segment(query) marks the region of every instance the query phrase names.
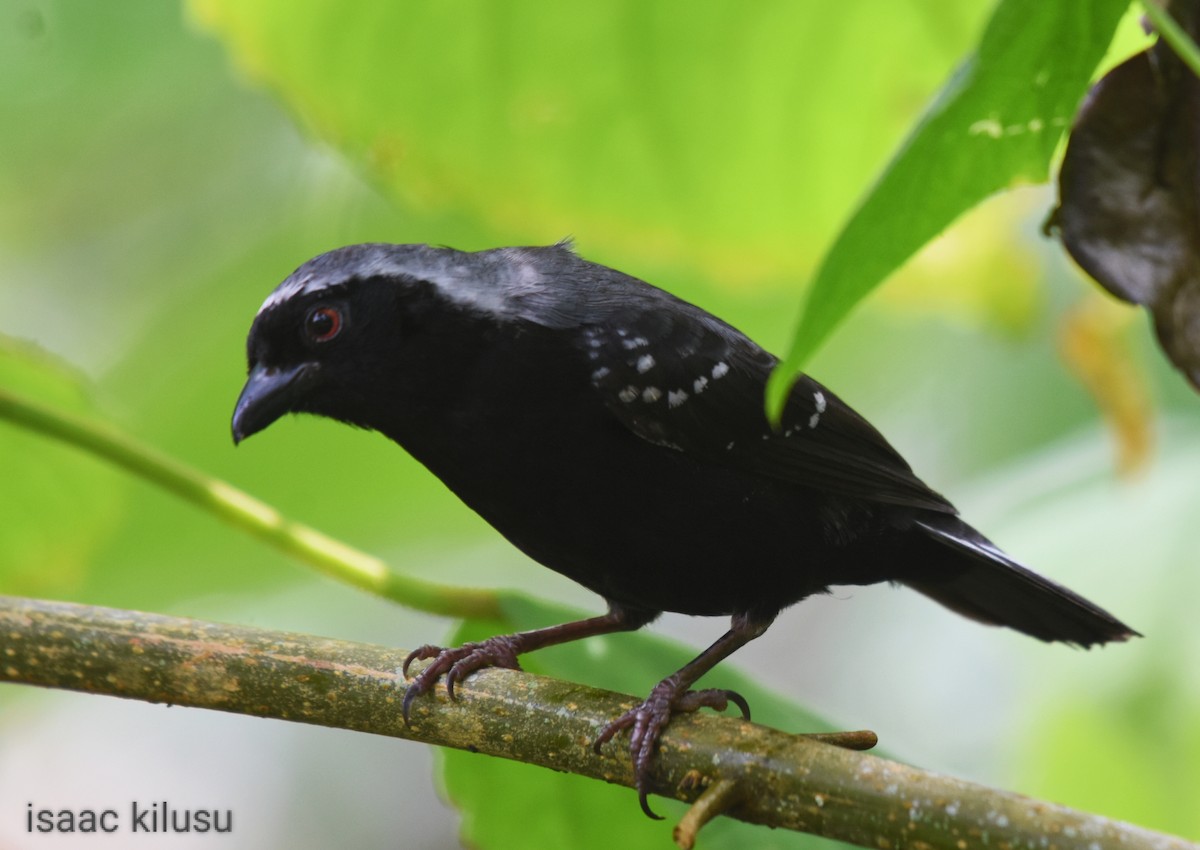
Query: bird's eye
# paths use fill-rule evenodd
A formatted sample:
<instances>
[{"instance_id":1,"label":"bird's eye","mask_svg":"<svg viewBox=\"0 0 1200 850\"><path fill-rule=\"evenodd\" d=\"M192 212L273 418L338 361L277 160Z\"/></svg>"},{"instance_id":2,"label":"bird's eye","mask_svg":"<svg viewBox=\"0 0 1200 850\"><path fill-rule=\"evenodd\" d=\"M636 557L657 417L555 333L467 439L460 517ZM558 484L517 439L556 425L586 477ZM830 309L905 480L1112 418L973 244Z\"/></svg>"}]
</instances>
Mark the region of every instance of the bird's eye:
<instances>
[{"instance_id":1,"label":"bird's eye","mask_svg":"<svg viewBox=\"0 0 1200 850\"><path fill-rule=\"evenodd\" d=\"M340 311L332 307L324 306L312 309L308 314L305 320L305 330L308 336L313 342L322 343L330 341L338 335L343 325L343 318Z\"/></svg>"}]
</instances>

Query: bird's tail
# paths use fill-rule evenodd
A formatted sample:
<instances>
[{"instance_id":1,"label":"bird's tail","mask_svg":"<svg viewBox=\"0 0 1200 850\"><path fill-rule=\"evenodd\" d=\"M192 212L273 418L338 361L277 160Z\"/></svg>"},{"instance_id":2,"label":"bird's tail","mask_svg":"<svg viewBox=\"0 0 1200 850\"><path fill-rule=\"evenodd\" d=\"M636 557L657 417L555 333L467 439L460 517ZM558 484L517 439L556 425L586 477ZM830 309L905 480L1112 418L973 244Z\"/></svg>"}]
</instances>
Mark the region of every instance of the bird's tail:
<instances>
[{"instance_id":1,"label":"bird's tail","mask_svg":"<svg viewBox=\"0 0 1200 850\"><path fill-rule=\"evenodd\" d=\"M949 568L923 570L919 579L903 579L903 583L961 614L984 623L1007 626L1045 641L1060 641L1085 647L1115 641L1123 641L1139 634L1099 607L1069 590L1033 572L1011 558L969 525L953 516L939 516L916 524L934 541L958 554Z\"/></svg>"}]
</instances>

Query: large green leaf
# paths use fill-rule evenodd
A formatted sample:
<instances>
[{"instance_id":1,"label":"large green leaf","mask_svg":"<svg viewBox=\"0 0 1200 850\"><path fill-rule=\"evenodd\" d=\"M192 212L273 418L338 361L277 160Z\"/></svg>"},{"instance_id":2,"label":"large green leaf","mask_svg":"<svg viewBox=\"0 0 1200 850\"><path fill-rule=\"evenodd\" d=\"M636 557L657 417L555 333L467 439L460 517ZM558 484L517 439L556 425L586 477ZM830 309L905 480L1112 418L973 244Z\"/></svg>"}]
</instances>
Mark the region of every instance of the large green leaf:
<instances>
[{"instance_id":1,"label":"large green leaf","mask_svg":"<svg viewBox=\"0 0 1200 850\"><path fill-rule=\"evenodd\" d=\"M0 418L0 463L4 469L0 495L0 592L20 594L56 594L78 585L96 547L105 540L123 511L124 485L122 478L101 462L75 450L40 437ZM91 412L91 403L80 376L36 347L0 335L0 394L12 394L40 400L72 412Z\"/></svg>"},{"instance_id":2,"label":"large green leaf","mask_svg":"<svg viewBox=\"0 0 1200 850\"><path fill-rule=\"evenodd\" d=\"M311 131L359 164L384 190L407 205L467 211L510 240L551 241L572 233L591 256L636 260L644 274L654 265L734 283L805 279L834 224L910 121L913 104L923 101L962 53L985 7L978 3L936 4L918 0L751 4L728 0L568 4L526 0L492 4L190 0L196 19L220 36L248 77L274 90Z\"/></svg>"},{"instance_id":3,"label":"large green leaf","mask_svg":"<svg viewBox=\"0 0 1200 850\"><path fill-rule=\"evenodd\" d=\"M456 751L440 752L444 788L464 813L463 835L469 846L481 848L530 847L661 848L670 841L670 826L641 816L634 791L519 763ZM523 657L522 665L530 671L637 695L647 693L657 682L689 661L697 652L644 631L589 639L543 650ZM732 688L747 697L756 721L797 732L830 731L829 724L731 668L723 665L704 679L704 686ZM466 622L450 640L456 644L511 631L535 628L589 616L578 611L512 594L504 599L505 620ZM782 830L773 831L722 818L706 827L702 840L704 848L797 848L832 843ZM685 809L684 805L656 797L652 806L661 814L678 819Z\"/></svg>"},{"instance_id":4,"label":"large green leaf","mask_svg":"<svg viewBox=\"0 0 1200 850\"><path fill-rule=\"evenodd\" d=\"M1001 0L976 49L953 76L837 238L819 268L776 388L782 387L849 311L916 251L966 211L991 194L1021 182L1046 182L1050 160L1129 3L1125 0L1094 0L1084 3L1037 0Z\"/></svg>"},{"instance_id":5,"label":"large green leaf","mask_svg":"<svg viewBox=\"0 0 1200 850\"><path fill-rule=\"evenodd\" d=\"M1086 805L1111 816L1194 839L1200 835L1200 812L1195 804L1196 789L1200 787L1200 728L1196 701L1184 699L1169 678L1172 672L1151 670L1138 685L1110 699L1115 705L1099 706L1094 699L1056 705L1044 717L1024 748L1037 754L1036 768L1032 768L1030 794L1053 796L1068 805ZM1114 764L1118 764L1121 782L1113 782ZM1094 745L1099 739L1109 744L1101 751Z\"/></svg>"}]
</instances>

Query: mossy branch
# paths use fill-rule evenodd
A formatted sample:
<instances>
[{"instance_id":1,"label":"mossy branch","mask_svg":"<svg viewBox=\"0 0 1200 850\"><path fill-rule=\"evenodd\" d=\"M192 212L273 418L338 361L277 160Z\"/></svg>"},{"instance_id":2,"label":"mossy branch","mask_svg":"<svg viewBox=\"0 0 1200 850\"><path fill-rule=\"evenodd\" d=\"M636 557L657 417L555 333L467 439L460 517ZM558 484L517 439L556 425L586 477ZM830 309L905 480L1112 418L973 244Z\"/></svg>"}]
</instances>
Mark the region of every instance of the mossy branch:
<instances>
[{"instance_id":1,"label":"mossy branch","mask_svg":"<svg viewBox=\"0 0 1200 850\"><path fill-rule=\"evenodd\" d=\"M406 684L396 671L405 650L127 611L0 596L0 680L303 722L422 741L507 758L629 786L633 775L626 747L612 744L597 756L590 744L604 723L634 703L622 695L516 671L484 670L458 686L459 700L450 702L443 687L416 702L410 727L399 715ZM1111 820L910 767L850 749L726 717L705 714L677 717L663 736L652 779L653 792L700 805L675 834L687 846L701 824L718 813L754 823L809 832L871 848L971 850L1050 848L1057 850L1196 850L1199 845ZM629 817L639 817L632 795Z\"/></svg>"}]
</instances>

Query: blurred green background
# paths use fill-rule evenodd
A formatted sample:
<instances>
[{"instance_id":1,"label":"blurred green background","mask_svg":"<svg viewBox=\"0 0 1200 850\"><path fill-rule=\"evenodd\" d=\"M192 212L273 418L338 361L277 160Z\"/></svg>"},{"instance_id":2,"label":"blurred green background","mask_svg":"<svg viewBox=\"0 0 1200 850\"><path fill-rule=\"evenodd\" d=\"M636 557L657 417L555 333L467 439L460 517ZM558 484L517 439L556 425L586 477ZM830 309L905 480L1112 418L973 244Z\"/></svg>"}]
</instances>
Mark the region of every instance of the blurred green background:
<instances>
[{"instance_id":1,"label":"blurred green background","mask_svg":"<svg viewBox=\"0 0 1200 850\"><path fill-rule=\"evenodd\" d=\"M386 558L399 569L446 581L515 588L599 611L598 600L513 551L410 458L379 437L317 420L290 420L234 452L227 424L244 372L243 339L258 305L279 280L311 255L353 241L431 242L469 249L574 236L581 254L652 281L735 323L773 351L786 350L805 282L829 242L926 104L978 37L992 4L926 0L692 5L625 2L585 8L537 3L193 3L0 0L0 334L0 383L78 409L95 410L146 442L258 495L294 517ZM905 590L844 588L791 610L735 663L840 726L875 728L890 753L917 763L1200 840L1200 632L1191 608L1200 591L1193 523L1200 500L1198 403L1156 353L1143 317L1102 300L1038 230L1054 199L1044 186L992 199L930 245L829 341L809 368L881 428L930 483L1015 556L1110 608L1147 639L1084 654L965 622ZM435 799L426 747L244 718L10 687L0 689L0 845L22 846L24 804L101 807L144 798L235 810L235 836L222 847L428 846L457 847L457 815ZM327 582L164 494L59 447L0 424L0 592L153 610L407 646L442 639L452 626ZM700 646L721 632L724 623L667 616L655 629ZM638 834L665 846L669 828L637 820ZM792 837L756 830L758 846L791 845Z\"/></svg>"}]
</instances>

